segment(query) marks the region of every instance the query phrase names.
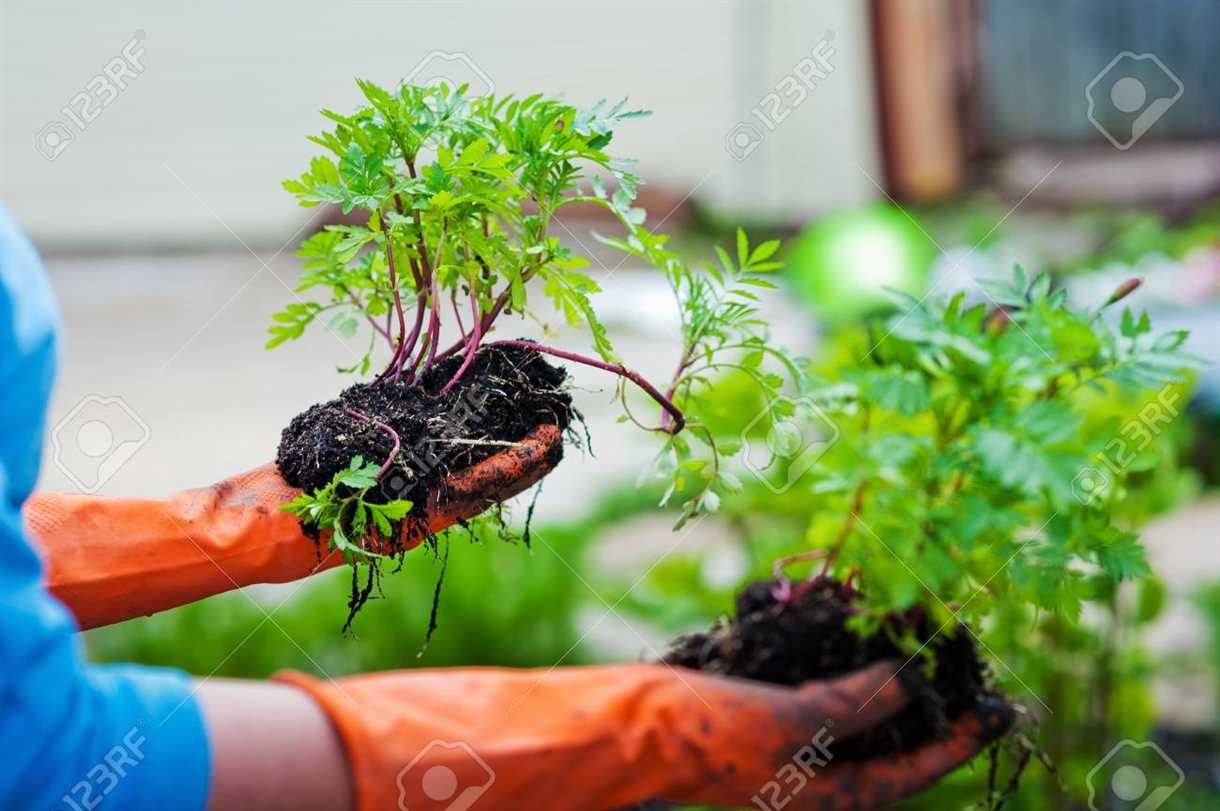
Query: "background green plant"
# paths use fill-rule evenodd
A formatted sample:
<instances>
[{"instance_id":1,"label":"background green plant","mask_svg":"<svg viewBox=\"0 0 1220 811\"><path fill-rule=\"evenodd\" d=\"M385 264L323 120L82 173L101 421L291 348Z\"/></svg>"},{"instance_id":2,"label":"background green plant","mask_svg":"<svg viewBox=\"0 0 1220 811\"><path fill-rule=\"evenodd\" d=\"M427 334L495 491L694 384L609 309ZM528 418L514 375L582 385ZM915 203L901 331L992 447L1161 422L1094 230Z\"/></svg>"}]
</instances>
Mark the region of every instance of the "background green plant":
<instances>
[{"instance_id":1,"label":"background green plant","mask_svg":"<svg viewBox=\"0 0 1220 811\"><path fill-rule=\"evenodd\" d=\"M721 515L748 553L750 578L769 577L771 560L792 551L797 536L810 548L828 548L840 538L855 490L865 477L877 480L860 516L878 535L856 528L842 558L844 567L858 567L869 599L882 610L918 603L937 609L926 588L941 590L940 599L962 605L986 582L989 588L968 616L1001 688L1027 705L1041 727L1030 733L1056 762L1058 778L1036 767L1009 808L1065 809L1085 801L1086 775L1118 739L1147 739L1156 715L1148 682L1165 667L1142 648L1141 634L1163 609L1164 586L1150 574L1134 534L1142 523L1196 495L1199 476L1181 465L1188 429L1178 422L1157 434L1095 505L1081 503L1071 493L1071 479L1127 422L1160 394L1184 407L1190 386L1174 382L1181 357L1143 377L1119 371L1117 384L1075 385L1103 370L1141 363L1139 347L1158 344L1134 314L1118 319L1117 332L1107 337L1089 313L1063 313L1063 298L1042 281L1027 298L1028 281L1000 293L1016 306L1018 288L1027 308L1043 310L987 336L987 309L929 308L889 351L869 354L884 329L843 330L821 353L814 371L823 378L826 406L846 415L839 440L814 469L811 484L779 493L748 477L743 491L725 500ZM711 586L700 558L675 556L661 563L624 606L676 630L696 617L730 610L732 590ZM747 430L749 416L761 406L747 380L731 376L722 379L704 413L725 434ZM985 795L986 770L977 767L961 771L904 807L935 809L967 807ZM963 522L1001 545L961 565L939 553L921 558L920 537L958 544ZM919 350L929 347L968 367L945 380L943 362L926 372L916 371ZM1056 419L1033 442L1023 441L1030 403L1057 405L1035 411ZM985 431L1005 431L998 459L977 447ZM1032 572L1005 573L1022 555L1029 553ZM870 392L867 404L853 410L844 405L862 391ZM1049 358L1030 345L1035 335L1050 348ZM967 397L976 413L962 417Z\"/></svg>"}]
</instances>

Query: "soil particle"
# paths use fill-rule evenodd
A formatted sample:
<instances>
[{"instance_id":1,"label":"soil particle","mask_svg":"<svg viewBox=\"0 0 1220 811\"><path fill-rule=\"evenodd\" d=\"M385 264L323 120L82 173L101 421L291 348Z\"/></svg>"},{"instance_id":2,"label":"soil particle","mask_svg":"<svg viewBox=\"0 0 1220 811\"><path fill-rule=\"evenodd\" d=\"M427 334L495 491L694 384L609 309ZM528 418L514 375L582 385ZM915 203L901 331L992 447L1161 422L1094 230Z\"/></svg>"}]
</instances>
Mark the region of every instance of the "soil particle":
<instances>
[{"instance_id":1,"label":"soil particle","mask_svg":"<svg viewBox=\"0 0 1220 811\"><path fill-rule=\"evenodd\" d=\"M855 611L850 592L836 581L824 580L807 588L796 588L787 602L776 599L774 581L755 581L736 595L736 617L705 632L690 633L675 640L663 661L676 666L787 685L838 677L884 659L907 662L911 655L900 649L884 631L864 640L845 625ZM834 743L835 758L860 760L907 751L946 732L948 722L978 703L989 691L985 671L970 633L960 628L939 633L920 612L890 618L888 631L913 634L921 644L931 638L924 653L931 652L937 665L930 679L920 675L926 660L922 654L908 663L899 676L915 697L908 707L884 725Z\"/></svg>"}]
</instances>

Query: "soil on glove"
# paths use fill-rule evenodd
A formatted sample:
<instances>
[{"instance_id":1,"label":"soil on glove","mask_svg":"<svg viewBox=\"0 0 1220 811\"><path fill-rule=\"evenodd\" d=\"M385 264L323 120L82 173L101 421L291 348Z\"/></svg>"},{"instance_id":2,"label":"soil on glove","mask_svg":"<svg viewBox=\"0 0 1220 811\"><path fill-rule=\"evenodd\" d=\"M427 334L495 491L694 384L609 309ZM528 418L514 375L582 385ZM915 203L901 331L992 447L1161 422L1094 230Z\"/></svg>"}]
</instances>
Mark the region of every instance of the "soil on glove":
<instances>
[{"instance_id":1,"label":"soil on glove","mask_svg":"<svg viewBox=\"0 0 1220 811\"><path fill-rule=\"evenodd\" d=\"M397 460L365 500L376 503L407 498L423 508L429 491L449 474L491 457L541 424L553 424L565 431L576 414L566 388L567 372L545 361L535 350L509 346L482 347L456 386L442 397L440 392L463 361L456 355L436 364L415 384L387 381L377 384L356 384L341 393L337 399L315 405L294 418L282 434L276 462L287 483L309 492L328 484L357 455L380 464L393 451L393 439L384 429L346 413L350 409L390 425L399 435L402 448Z\"/></svg>"},{"instance_id":2,"label":"soil on glove","mask_svg":"<svg viewBox=\"0 0 1220 811\"><path fill-rule=\"evenodd\" d=\"M663 661L672 665L786 685L842 676L885 658L905 662L908 658L883 631L865 640L845 626L854 610L850 590L833 580L795 586L788 602L777 599L775 581L753 582L736 596L736 617L705 631L676 638ZM907 751L946 732L948 723L989 693L984 668L969 632L959 628L953 634L947 628L928 645L938 663L930 681L921 675L922 655L902 670L900 676L915 698L906 709L882 726L834 743L835 758L861 760ZM921 642L930 639L937 630L924 618L904 615L891 618L895 631L912 631Z\"/></svg>"}]
</instances>

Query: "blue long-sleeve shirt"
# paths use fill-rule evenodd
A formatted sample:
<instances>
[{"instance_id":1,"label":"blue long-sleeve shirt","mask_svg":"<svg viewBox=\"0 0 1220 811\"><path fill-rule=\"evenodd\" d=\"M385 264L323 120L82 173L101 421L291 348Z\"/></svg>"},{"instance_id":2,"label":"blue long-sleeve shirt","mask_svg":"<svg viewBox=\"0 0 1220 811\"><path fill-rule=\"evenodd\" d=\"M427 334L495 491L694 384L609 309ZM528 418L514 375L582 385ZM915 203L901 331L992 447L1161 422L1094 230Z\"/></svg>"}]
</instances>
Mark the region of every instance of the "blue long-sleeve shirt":
<instances>
[{"instance_id":1,"label":"blue long-sleeve shirt","mask_svg":"<svg viewBox=\"0 0 1220 811\"><path fill-rule=\"evenodd\" d=\"M41 562L24 533L20 509L37 479L48 398L55 371L57 311L46 275L33 247L4 208L0 207L0 576L0 747L5 761L0 770L0 808L4 811L178 811L199 811L205 805L210 773L210 752L202 716L185 673L132 666L93 666L84 661L74 618L43 586Z\"/></svg>"}]
</instances>

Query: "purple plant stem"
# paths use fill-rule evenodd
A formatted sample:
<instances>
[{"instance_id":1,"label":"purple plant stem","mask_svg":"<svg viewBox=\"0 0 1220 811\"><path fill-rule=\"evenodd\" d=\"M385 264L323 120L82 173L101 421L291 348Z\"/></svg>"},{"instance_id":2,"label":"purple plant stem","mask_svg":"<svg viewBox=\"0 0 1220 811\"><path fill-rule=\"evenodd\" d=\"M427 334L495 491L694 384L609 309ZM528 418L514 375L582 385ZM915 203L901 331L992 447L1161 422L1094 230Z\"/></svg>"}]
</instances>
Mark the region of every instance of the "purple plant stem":
<instances>
[{"instance_id":1,"label":"purple plant stem","mask_svg":"<svg viewBox=\"0 0 1220 811\"><path fill-rule=\"evenodd\" d=\"M784 603L800 596L808 590L812 581L808 580L794 588L791 581L784 573L784 568L788 565L797 561L817 559L826 555L828 550L822 549L817 549L798 553L780 558L773 563L772 569L776 585L772 587L772 595L777 602Z\"/></svg>"},{"instance_id":2,"label":"purple plant stem","mask_svg":"<svg viewBox=\"0 0 1220 811\"><path fill-rule=\"evenodd\" d=\"M399 344L389 364L374 382L380 382L393 370L397 370L401 363L400 357L404 350L406 331L405 317L397 282L397 271L392 246L388 232L383 230L386 242L385 246L387 259L389 278L398 325Z\"/></svg>"},{"instance_id":3,"label":"purple plant stem","mask_svg":"<svg viewBox=\"0 0 1220 811\"><path fill-rule=\"evenodd\" d=\"M397 382L403 371L403 362L408 358L416 343L421 331L425 309L423 305L422 298L417 298L416 304L415 317L412 331L407 340L407 348L395 365L394 381Z\"/></svg>"},{"instance_id":4,"label":"purple plant stem","mask_svg":"<svg viewBox=\"0 0 1220 811\"><path fill-rule=\"evenodd\" d=\"M400 341L389 366L374 380L374 384L382 382L392 370L394 374L393 378L396 383L400 379L404 363L413 350L420 334L425 309L422 305L422 293L419 273L412 264L411 267L412 273L416 283L417 293L414 321L411 332ZM397 300L398 295L395 281L395 295Z\"/></svg>"},{"instance_id":5,"label":"purple plant stem","mask_svg":"<svg viewBox=\"0 0 1220 811\"><path fill-rule=\"evenodd\" d=\"M612 364L593 358L553 348L530 341L522 340L501 340L487 346L511 346L533 350L604 370L621 376L634 383L656 401L672 419L672 424L658 429L671 435L675 435L684 429L686 421L683 413L675 404L638 373L620 364Z\"/></svg>"},{"instance_id":6,"label":"purple plant stem","mask_svg":"<svg viewBox=\"0 0 1220 811\"><path fill-rule=\"evenodd\" d=\"M379 469L378 478L384 475L400 452L401 446L400 438L397 432L390 426L377 418L366 415L354 409L345 407L345 413L361 422L372 423L390 435L394 444L391 452Z\"/></svg>"},{"instance_id":7,"label":"purple plant stem","mask_svg":"<svg viewBox=\"0 0 1220 811\"><path fill-rule=\"evenodd\" d=\"M437 298L438 292L437 281L429 266L425 266L422 278L417 276L417 285L419 292L420 309L417 313L420 325L425 312L430 313L429 323L425 335L426 339L418 354L412 360L409 351L399 362L401 367L405 363L409 381L415 377L417 368L421 376L427 367L419 368L429 349L434 353L434 347L439 334L439 315ZM421 259L426 263L427 259L423 257L422 248L419 248ZM425 293L427 294L427 306L423 306ZM414 351L414 345L410 348Z\"/></svg>"},{"instance_id":8,"label":"purple plant stem","mask_svg":"<svg viewBox=\"0 0 1220 811\"><path fill-rule=\"evenodd\" d=\"M410 358L419 336L423 318L422 302L424 287L421 276L421 270L408 257L408 266L412 274L416 292L416 312L412 332L400 346L390 364L394 367L394 381L399 382L406 361ZM394 199L397 211L402 216L404 211L401 197L396 194ZM415 224L418 228L420 224L418 212L415 211ZM414 178L414 168L408 163ZM388 234L384 231L389 246L389 239ZM395 281L395 294L397 297L397 285ZM379 382L384 376L374 382Z\"/></svg>"},{"instance_id":9,"label":"purple plant stem","mask_svg":"<svg viewBox=\"0 0 1220 811\"><path fill-rule=\"evenodd\" d=\"M417 290L422 303L425 288L432 288L434 282L433 273L427 254L420 214L417 209L412 209L412 218L419 236L415 245L420 271L416 271L412 265ZM415 346L414 339L418 338L418 329L406 351L395 357L394 362L396 366L395 379L397 381L408 361ZM413 162L403 157L411 178L415 179L417 175ZM408 381L414 378L414 371L418 364L418 358L408 366ZM396 204L399 214L403 213L401 199L396 197ZM417 312L417 323L422 324L422 310Z\"/></svg>"},{"instance_id":10,"label":"purple plant stem","mask_svg":"<svg viewBox=\"0 0 1220 811\"><path fill-rule=\"evenodd\" d=\"M506 291L496 300L491 311L482 318L479 325L481 334L486 335L492 325L508 301L508 292ZM441 361L463 349L466 345L465 341L459 340L444 350L438 353L436 360Z\"/></svg>"},{"instance_id":11,"label":"purple plant stem","mask_svg":"<svg viewBox=\"0 0 1220 811\"><path fill-rule=\"evenodd\" d=\"M451 293L451 303L455 319L463 342L467 341L469 337L462 319L456 299L457 292L455 288ZM477 319L477 312L476 310L476 321Z\"/></svg>"},{"instance_id":12,"label":"purple plant stem","mask_svg":"<svg viewBox=\"0 0 1220 811\"><path fill-rule=\"evenodd\" d=\"M429 332L425 331L423 334L423 342L420 348L420 352L416 356L405 369L408 382L415 380L418 375L422 375L421 363L424 359L427 348L431 339Z\"/></svg>"},{"instance_id":13,"label":"purple plant stem","mask_svg":"<svg viewBox=\"0 0 1220 811\"><path fill-rule=\"evenodd\" d=\"M481 320L479 316L479 308L477 295L473 290L471 294L472 322L472 330L467 343L468 347L466 355L461 365L454 375L441 391L439 395L443 396L447 394L464 374L473 361L482 336L481 331Z\"/></svg>"},{"instance_id":14,"label":"purple plant stem","mask_svg":"<svg viewBox=\"0 0 1220 811\"><path fill-rule=\"evenodd\" d=\"M832 566L854 528L863 509L865 496L869 480L865 479L858 484L855 490L849 513L841 530L827 553L822 566L818 574L819 579L830 576Z\"/></svg>"},{"instance_id":15,"label":"purple plant stem","mask_svg":"<svg viewBox=\"0 0 1220 811\"><path fill-rule=\"evenodd\" d=\"M440 337L440 330L441 322L440 318L439 287L435 274L432 275L430 296L431 304L431 318L429 326L429 342L427 359L420 372L422 376L434 362Z\"/></svg>"},{"instance_id":16,"label":"purple plant stem","mask_svg":"<svg viewBox=\"0 0 1220 811\"><path fill-rule=\"evenodd\" d=\"M672 402L677 390L683 374L690 365L692 361L692 356L696 345L692 344L684 352L680 360L671 384L664 396ZM668 430L671 414L667 411L661 414L661 429Z\"/></svg>"},{"instance_id":17,"label":"purple plant stem","mask_svg":"<svg viewBox=\"0 0 1220 811\"><path fill-rule=\"evenodd\" d=\"M497 318L509 302L511 294L511 284L499 294L488 313L481 319L480 330L482 334L486 335ZM465 345L465 341L457 341L446 349L438 354L437 360L443 360L461 350ZM531 274L528 270L523 276L522 282L527 282Z\"/></svg>"}]
</instances>

